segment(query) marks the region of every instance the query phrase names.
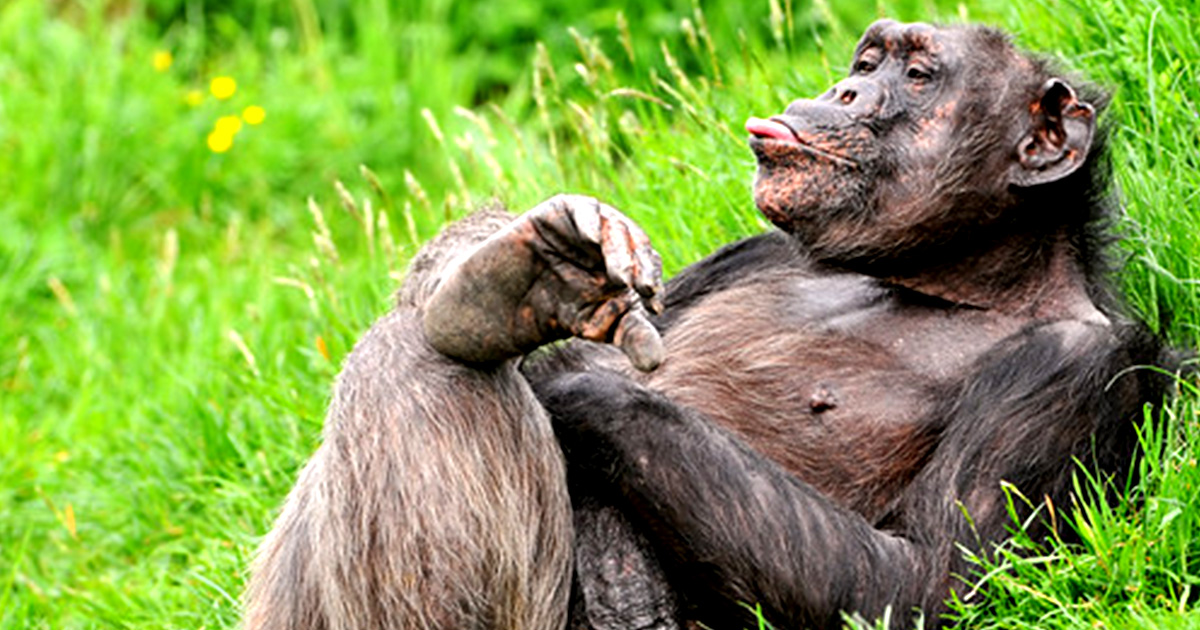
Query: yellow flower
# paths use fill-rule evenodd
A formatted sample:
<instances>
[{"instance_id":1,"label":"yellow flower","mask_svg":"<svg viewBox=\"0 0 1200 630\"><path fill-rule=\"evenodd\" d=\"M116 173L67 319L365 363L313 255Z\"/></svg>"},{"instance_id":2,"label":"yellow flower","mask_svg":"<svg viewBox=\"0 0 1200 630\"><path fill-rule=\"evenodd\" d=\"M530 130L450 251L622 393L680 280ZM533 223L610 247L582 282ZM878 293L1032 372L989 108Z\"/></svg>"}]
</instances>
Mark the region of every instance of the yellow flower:
<instances>
[{"instance_id":1,"label":"yellow flower","mask_svg":"<svg viewBox=\"0 0 1200 630\"><path fill-rule=\"evenodd\" d=\"M236 135L242 129L242 122L236 115L221 116L216 122L214 128L214 132L232 136Z\"/></svg>"},{"instance_id":2,"label":"yellow flower","mask_svg":"<svg viewBox=\"0 0 1200 630\"><path fill-rule=\"evenodd\" d=\"M208 148L213 152L218 154L226 152L231 148L233 141L233 134L218 129L208 134L207 139Z\"/></svg>"},{"instance_id":3,"label":"yellow flower","mask_svg":"<svg viewBox=\"0 0 1200 630\"><path fill-rule=\"evenodd\" d=\"M172 54L168 51L163 50L159 50L153 53L152 64L155 70L159 72L164 72L168 70L172 64L173 60Z\"/></svg>"},{"instance_id":4,"label":"yellow flower","mask_svg":"<svg viewBox=\"0 0 1200 630\"><path fill-rule=\"evenodd\" d=\"M186 104L192 107L197 107L203 103L204 95L202 91L197 89L194 89L187 92L184 99Z\"/></svg>"},{"instance_id":5,"label":"yellow flower","mask_svg":"<svg viewBox=\"0 0 1200 630\"><path fill-rule=\"evenodd\" d=\"M236 92L237 86L236 82L232 77L224 76L220 76L212 79L210 85L211 92L215 98L222 100L230 98Z\"/></svg>"},{"instance_id":6,"label":"yellow flower","mask_svg":"<svg viewBox=\"0 0 1200 630\"><path fill-rule=\"evenodd\" d=\"M265 118L265 110L261 107L256 105L252 105L245 108L242 114L242 117L247 124L254 125L260 124Z\"/></svg>"}]
</instances>

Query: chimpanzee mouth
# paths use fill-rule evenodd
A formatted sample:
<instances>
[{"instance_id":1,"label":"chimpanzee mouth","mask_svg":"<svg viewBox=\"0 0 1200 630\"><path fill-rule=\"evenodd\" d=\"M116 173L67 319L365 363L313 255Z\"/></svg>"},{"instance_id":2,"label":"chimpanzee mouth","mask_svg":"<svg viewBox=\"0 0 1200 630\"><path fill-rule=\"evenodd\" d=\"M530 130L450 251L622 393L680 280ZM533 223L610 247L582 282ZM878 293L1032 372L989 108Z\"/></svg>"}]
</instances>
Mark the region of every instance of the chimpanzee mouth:
<instances>
[{"instance_id":1,"label":"chimpanzee mouth","mask_svg":"<svg viewBox=\"0 0 1200 630\"><path fill-rule=\"evenodd\" d=\"M795 146L810 154L849 168L859 168L858 161L816 147L802 140L799 134L783 120L773 117L769 119L763 119L752 117L747 120L745 127L746 131L752 135L752 142L757 141L773 140Z\"/></svg>"}]
</instances>

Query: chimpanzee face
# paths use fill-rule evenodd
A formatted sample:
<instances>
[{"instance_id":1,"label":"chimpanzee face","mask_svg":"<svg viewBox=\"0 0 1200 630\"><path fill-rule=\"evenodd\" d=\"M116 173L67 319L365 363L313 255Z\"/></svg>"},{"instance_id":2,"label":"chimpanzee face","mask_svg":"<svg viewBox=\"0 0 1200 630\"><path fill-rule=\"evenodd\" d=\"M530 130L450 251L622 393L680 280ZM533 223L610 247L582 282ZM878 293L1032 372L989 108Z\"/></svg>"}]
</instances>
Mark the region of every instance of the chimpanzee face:
<instances>
[{"instance_id":1,"label":"chimpanzee face","mask_svg":"<svg viewBox=\"0 0 1200 630\"><path fill-rule=\"evenodd\" d=\"M850 75L817 98L793 101L782 114L766 120L752 119L746 124L760 165L755 191L757 206L773 222L815 246L839 224L853 230L884 219L880 213L904 213L909 226L933 190L939 163L950 156L960 92L957 76L963 69L958 55L963 47L960 32L941 30L925 24L904 25L885 20L870 26L856 49Z\"/></svg>"},{"instance_id":2,"label":"chimpanzee face","mask_svg":"<svg viewBox=\"0 0 1200 630\"><path fill-rule=\"evenodd\" d=\"M857 47L849 76L815 99L801 99L790 104L782 114L766 119L751 118L746 125L759 166L755 187L756 204L768 219L809 246L817 255L832 258L877 257L903 251L907 244L949 238L963 226L985 224L1010 202L1013 185L1035 185L1060 179L1080 165L1091 139L1091 107L1077 102L1073 91L1063 81L1042 76L1042 69L993 32L971 28L938 28L925 24L905 24L884 20L869 27ZM1080 120L1079 129L1064 124L1063 119Z\"/></svg>"}]
</instances>

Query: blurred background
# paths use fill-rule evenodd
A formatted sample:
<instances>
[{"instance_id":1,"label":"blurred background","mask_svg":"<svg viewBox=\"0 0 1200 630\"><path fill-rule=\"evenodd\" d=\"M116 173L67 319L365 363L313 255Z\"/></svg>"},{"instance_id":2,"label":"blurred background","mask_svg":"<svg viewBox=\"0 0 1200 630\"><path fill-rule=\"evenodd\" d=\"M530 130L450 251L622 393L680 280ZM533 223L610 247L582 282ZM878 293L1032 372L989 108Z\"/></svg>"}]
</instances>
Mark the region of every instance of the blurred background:
<instances>
[{"instance_id":1,"label":"blurred background","mask_svg":"<svg viewBox=\"0 0 1200 630\"><path fill-rule=\"evenodd\" d=\"M777 113L794 97L817 95L844 73L859 32L877 17L944 22L981 21L1004 27L1023 46L1051 56L1115 93L1108 113L1118 185L1126 204L1123 284L1133 312L1178 344L1195 348L1200 320L1197 103L1200 18L1191 0L839 0L653 0L592 6L579 1L320 0L3 0L0 4L0 628L226 628L235 626L246 566L299 468L319 442L323 411L338 364L367 326L386 310L410 254L447 221L494 200L521 210L560 190L596 194L645 225L672 273L731 239L767 229L750 200L753 161L741 127L747 116ZM1090 500L1109 481L1080 470L1081 502L1055 515L1080 531L1084 544L1071 547L1020 540L978 561L986 594L964 587L954 608L969 627L1195 627L1200 481L1192 440L1198 436L1194 385L1181 382L1179 400L1144 430L1143 481L1112 507Z\"/></svg>"}]
</instances>

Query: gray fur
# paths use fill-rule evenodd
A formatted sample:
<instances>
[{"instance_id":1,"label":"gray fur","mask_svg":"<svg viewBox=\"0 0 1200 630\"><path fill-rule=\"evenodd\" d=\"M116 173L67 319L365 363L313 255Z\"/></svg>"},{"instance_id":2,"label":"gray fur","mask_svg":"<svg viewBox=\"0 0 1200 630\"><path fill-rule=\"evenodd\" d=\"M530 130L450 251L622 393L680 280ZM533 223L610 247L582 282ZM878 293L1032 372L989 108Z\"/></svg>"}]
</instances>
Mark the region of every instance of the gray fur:
<instances>
[{"instance_id":1,"label":"gray fur","mask_svg":"<svg viewBox=\"0 0 1200 630\"><path fill-rule=\"evenodd\" d=\"M572 529L563 460L546 415L512 361L487 369L463 366L439 354L424 341L420 308L455 259L512 218L490 211L469 217L433 240L414 260L396 309L379 320L347 357L330 405L322 445L300 475L274 527L258 552L247 596L244 626L247 630L430 630L471 629L556 630L565 624L571 572Z\"/></svg>"}]
</instances>

